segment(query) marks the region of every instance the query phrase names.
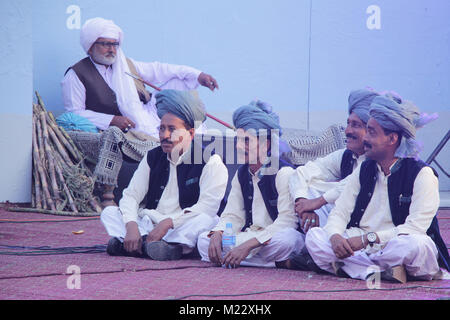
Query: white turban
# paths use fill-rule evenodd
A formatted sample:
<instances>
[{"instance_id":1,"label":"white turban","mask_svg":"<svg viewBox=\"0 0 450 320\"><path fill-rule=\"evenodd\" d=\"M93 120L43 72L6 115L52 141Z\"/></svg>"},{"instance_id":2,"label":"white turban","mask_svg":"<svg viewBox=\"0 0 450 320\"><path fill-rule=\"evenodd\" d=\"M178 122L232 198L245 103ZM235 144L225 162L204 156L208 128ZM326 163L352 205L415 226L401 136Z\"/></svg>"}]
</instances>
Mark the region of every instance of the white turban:
<instances>
[{"instance_id":1,"label":"white turban","mask_svg":"<svg viewBox=\"0 0 450 320\"><path fill-rule=\"evenodd\" d=\"M120 46L117 49L116 61L112 65L112 82L111 87L116 94L118 106L122 115L127 117L133 121L136 125L136 130L142 131L152 135L156 129L149 126L154 122L154 118L148 110L143 105L139 98L133 78L125 74L126 72L131 73L125 56ZM97 17L86 21L83 26L80 33L80 43L86 53L88 52L94 42L99 38L104 38L115 39L122 45L124 36L122 30L113 21Z\"/></svg>"},{"instance_id":2,"label":"white turban","mask_svg":"<svg viewBox=\"0 0 450 320\"><path fill-rule=\"evenodd\" d=\"M81 45L86 53L88 52L94 42L99 38L104 38L115 39L121 44L123 40L123 33L120 27L114 24L113 20L108 20L97 17L99 18L88 19L84 24L81 30L80 37L80 41Z\"/></svg>"}]
</instances>

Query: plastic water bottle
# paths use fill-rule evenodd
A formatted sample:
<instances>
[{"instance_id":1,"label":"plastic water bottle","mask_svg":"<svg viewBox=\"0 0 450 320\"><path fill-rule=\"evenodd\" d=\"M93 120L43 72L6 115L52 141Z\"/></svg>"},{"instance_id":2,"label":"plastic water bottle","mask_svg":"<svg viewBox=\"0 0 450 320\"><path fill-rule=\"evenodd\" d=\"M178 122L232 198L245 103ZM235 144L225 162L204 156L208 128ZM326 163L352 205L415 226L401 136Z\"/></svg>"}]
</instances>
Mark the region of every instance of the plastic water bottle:
<instances>
[{"instance_id":1,"label":"plastic water bottle","mask_svg":"<svg viewBox=\"0 0 450 320\"><path fill-rule=\"evenodd\" d=\"M233 231L232 227L232 223L228 223L227 222L225 231L223 232L222 239L222 257L226 257L224 256L235 247L236 241L236 237ZM222 266L225 267L225 265Z\"/></svg>"}]
</instances>

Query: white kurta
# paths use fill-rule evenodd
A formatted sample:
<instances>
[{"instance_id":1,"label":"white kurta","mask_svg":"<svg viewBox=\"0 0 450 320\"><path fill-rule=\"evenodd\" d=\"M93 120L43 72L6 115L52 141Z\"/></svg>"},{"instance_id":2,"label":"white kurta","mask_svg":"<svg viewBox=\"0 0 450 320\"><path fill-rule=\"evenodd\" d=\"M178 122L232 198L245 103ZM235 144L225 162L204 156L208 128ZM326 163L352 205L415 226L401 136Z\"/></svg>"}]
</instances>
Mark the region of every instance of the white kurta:
<instances>
[{"instance_id":1,"label":"white kurta","mask_svg":"<svg viewBox=\"0 0 450 320\"><path fill-rule=\"evenodd\" d=\"M307 162L304 166L299 166L291 177L289 182L291 194L294 200L298 198L304 198L308 199L309 189L312 188L320 193L329 204L334 204L341 193L345 185L346 179L341 180L341 164L343 155L346 149L340 149L322 158ZM353 169L356 169L366 158L364 154L358 157L354 155L355 161Z\"/></svg>"},{"instance_id":2,"label":"white kurta","mask_svg":"<svg viewBox=\"0 0 450 320\"><path fill-rule=\"evenodd\" d=\"M132 61L136 68L138 75L144 80L152 84L168 89L190 90L198 87L198 77L202 71L187 66L166 64L167 63L153 62L149 63ZM63 100L66 111L75 113L88 119L101 130L106 130L114 116L107 114L92 111L86 109L86 90L73 69L70 69L64 77L61 83L62 88ZM157 127L159 126L160 120L156 113L154 94L151 99L146 105L142 104L143 108L150 114L154 122L145 126L149 128L147 134L157 137ZM99 73L108 85L112 88L112 67L107 67L96 63L91 59ZM171 85L166 85L170 82L176 83Z\"/></svg>"},{"instance_id":3,"label":"white kurta","mask_svg":"<svg viewBox=\"0 0 450 320\"><path fill-rule=\"evenodd\" d=\"M156 208L151 210L143 208L139 208L139 205L147 194L149 185L150 171L146 157L141 161L130 182L128 187L123 191L123 196L119 203L120 209L123 215L123 221L125 224L131 221L135 221L140 217L147 215L156 224L167 218L171 218L175 229L194 216L204 213L213 217L216 216L222 199L225 193L228 179L228 172L220 157L216 155L211 156L207 163L204 167L199 181L200 189L200 195L197 203L191 207L182 209L179 204L179 194L176 167L181 164L183 159L189 153L186 153L180 157L176 163L169 159L169 179Z\"/></svg>"},{"instance_id":4,"label":"white kurta","mask_svg":"<svg viewBox=\"0 0 450 320\"><path fill-rule=\"evenodd\" d=\"M293 251L297 253L304 247L304 236L296 230L298 219L294 211L293 202L290 196L288 188L288 180L294 169L287 167L283 167L278 173L275 181L278 194L279 193L277 206L279 214L275 221L272 220L267 210L260 190L258 186L259 179L258 174L251 174L254 191L252 198L252 216L253 224L241 233L241 230L245 224L246 213L244 207L244 200L242 190L236 173L233 179L230 193L228 199L227 205L224 210L217 225L211 231L224 231L228 222L232 222L233 230L236 235L236 247L251 239L255 238L262 246L252 250L249 255L241 264L245 266L274 267L276 261L285 261ZM198 242L198 249L203 261L209 261L208 250L210 240L208 236L208 231L200 235Z\"/></svg>"},{"instance_id":5,"label":"white kurta","mask_svg":"<svg viewBox=\"0 0 450 320\"><path fill-rule=\"evenodd\" d=\"M170 166L169 178L156 209L150 210L139 207L148 192L150 172L146 157L141 161L130 182L129 186L124 190L122 198L119 203L120 209L116 207L108 207L102 212L101 219L109 235L123 240L126 234L125 225L131 221L137 222L141 236L148 234L156 224L168 218L173 220L173 227L162 240L169 242L180 243L184 245L184 253L188 252L194 248L200 234L210 229L217 224L218 218L217 213L222 199L225 193L228 179L228 172L219 155L213 155L204 167L199 180L200 190L200 195L196 204L183 210L179 204L179 194L176 168L188 153L184 153L175 163L169 159Z\"/></svg>"},{"instance_id":6,"label":"white kurta","mask_svg":"<svg viewBox=\"0 0 450 320\"><path fill-rule=\"evenodd\" d=\"M354 227L347 229L360 189L359 175L360 167L350 176L344 189L329 217L325 228L312 228L306 237L306 246L313 259L320 268L332 272L331 261L342 261L345 265L341 268L353 278L365 279L371 271L376 266L382 271L398 265L405 265L406 269L410 275L429 280L433 278L439 271L436 246L426 232L430 226L439 206L439 195L438 180L429 166L421 169L414 182L413 193L411 200L410 212L404 224L396 226L393 223L389 204L387 180L389 176L385 176L379 165L378 167L377 180L371 200L360 222L360 228ZM335 234L339 234L346 238L358 236L369 232L375 232L380 240L380 245L368 250L364 249L356 252L354 256L341 260L337 258L332 250L329 238Z\"/></svg>"}]
</instances>

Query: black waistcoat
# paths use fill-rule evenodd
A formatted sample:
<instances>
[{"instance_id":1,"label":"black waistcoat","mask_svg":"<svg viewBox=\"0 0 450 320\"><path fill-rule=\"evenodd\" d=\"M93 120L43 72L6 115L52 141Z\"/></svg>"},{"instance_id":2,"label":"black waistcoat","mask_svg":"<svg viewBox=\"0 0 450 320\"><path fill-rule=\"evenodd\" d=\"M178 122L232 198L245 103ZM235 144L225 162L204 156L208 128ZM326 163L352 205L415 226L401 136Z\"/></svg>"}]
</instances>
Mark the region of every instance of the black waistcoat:
<instances>
[{"instance_id":1,"label":"black waistcoat","mask_svg":"<svg viewBox=\"0 0 450 320\"><path fill-rule=\"evenodd\" d=\"M389 201L393 224L397 226L405 222L409 212L413 190L414 182L420 170L427 165L423 162L409 158L405 158L398 161L391 170L391 174L388 179L388 191ZM360 179L361 188L356 201L356 205L347 228L354 227L358 227L362 217L370 201L373 194L377 178L378 171L376 162L372 160L367 160L361 164ZM445 243L440 234L438 222L435 215L427 233L435 243L439 253L439 264L449 270L450 262L448 251ZM434 173L437 177L437 173L433 170Z\"/></svg>"}]
</instances>

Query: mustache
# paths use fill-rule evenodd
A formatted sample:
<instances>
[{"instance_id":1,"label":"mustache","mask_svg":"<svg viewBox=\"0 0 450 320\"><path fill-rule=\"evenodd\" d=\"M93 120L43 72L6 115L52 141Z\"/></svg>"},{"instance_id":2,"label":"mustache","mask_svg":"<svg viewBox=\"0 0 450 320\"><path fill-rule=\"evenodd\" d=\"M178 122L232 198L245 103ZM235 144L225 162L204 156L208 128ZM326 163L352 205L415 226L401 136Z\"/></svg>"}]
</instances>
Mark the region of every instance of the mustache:
<instances>
[{"instance_id":1,"label":"mustache","mask_svg":"<svg viewBox=\"0 0 450 320\"><path fill-rule=\"evenodd\" d=\"M165 139L160 141L160 144L165 144L163 143L168 144L174 144L167 138Z\"/></svg>"},{"instance_id":2,"label":"mustache","mask_svg":"<svg viewBox=\"0 0 450 320\"><path fill-rule=\"evenodd\" d=\"M357 137L351 134L346 134L347 139L348 138L351 138L356 140L357 138Z\"/></svg>"},{"instance_id":3,"label":"mustache","mask_svg":"<svg viewBox=\"0 0 450 320\"><path fill-rule=\"evenodd\" d=\"M364 147L371 149L372 147L372 145L366 142L363 142Z\"/></svg>"}]
</instances>

